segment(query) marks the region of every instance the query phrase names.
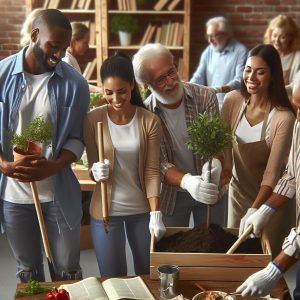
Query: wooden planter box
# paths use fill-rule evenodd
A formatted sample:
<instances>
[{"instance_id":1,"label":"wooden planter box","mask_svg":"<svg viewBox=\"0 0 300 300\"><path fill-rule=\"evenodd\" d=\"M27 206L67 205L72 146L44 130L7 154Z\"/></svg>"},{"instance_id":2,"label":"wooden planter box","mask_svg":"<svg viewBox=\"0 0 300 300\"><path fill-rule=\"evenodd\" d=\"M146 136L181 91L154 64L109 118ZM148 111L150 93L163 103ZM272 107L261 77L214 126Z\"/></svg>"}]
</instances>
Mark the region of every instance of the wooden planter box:
<instances>
[{"instance_id":1,"label":"wooden planter box","mask_svg":"<svg viewBox=\"0 0 300 300\"><path fill-rule=\"evenodd\" d=\"M243 281L250 275L264 268L271 260L271 252L269 242L266 235L262 233L261 243L264 254L236 254L214 253L184 253L162 252L155 252L154 236L151 237L150 256L150 279L158 279L157 272L157 267L165 264L178 265L180 268L180 280L203 280L207 281L211 280L216 281ZM187 231L192 228L182 228L168 227L165 236L171 235L180 231ZM225 228L226 231L238 235L238 229Z\"/></svg>"}]
</instances>

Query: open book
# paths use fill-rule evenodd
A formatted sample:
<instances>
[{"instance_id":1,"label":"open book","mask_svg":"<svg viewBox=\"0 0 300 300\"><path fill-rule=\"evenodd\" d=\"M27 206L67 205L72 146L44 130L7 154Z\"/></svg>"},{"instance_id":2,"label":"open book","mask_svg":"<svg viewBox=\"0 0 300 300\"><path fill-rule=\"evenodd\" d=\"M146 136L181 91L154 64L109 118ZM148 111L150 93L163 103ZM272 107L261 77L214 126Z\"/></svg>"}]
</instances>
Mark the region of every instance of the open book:
<instances>
[{"instance_id":1,"label":"open book","mask_svg":"<svg viewBox=\"0 0 300 300\"><path fill-rule=\"evenodd\" d=\"M71 300L108 300L129 299L156 300L151 293L141 277L137 276L138 277L121 279L122 278L111 278L106 280L101 283L95 277L91 277L87 278L75 283L71 284L64 284L59 287L64 289L68 291Z\"/></svg>"}]
</instances>

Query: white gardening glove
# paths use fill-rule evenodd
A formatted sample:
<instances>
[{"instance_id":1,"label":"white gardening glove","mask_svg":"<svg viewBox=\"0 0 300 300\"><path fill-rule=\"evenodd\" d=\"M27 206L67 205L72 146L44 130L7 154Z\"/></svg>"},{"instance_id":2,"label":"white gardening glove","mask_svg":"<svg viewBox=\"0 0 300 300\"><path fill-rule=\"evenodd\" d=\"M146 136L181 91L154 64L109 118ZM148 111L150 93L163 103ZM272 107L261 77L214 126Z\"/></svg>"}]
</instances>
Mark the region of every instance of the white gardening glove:
<instances>
[{"instance_id":1,"label":"white gardening glove","mask_svg":"<svg viewBox=\"0 0 300 300\"><path fill-rule=\"evenodd\" d=\"M243 218L242 218L240 222L239 233L239 238L242 235L246 228L245 225L246 221L251 215L257 211L257 208L251 208L253 207L249 208ZM252 238L252 233L251 236Z\"/></svg>"},{"instance_id":2,"label":"white gardening glove","mask_svg":"<svg viewBox=\"0 0 300 300\"><path fill-rule=\"evenodd\" d=\"M149 228L151 234L152 230L154 232L155 240L156 242L160 240L164 235L164 234L166 231L165 225L163 224L162 217L162 213L159 211L151 211L150 213L150 217Z\"/></svg>"},{"instance_id":3,"label":"white gardening glove","mask_svg":"<svg viewBox=\"0 0 300 300\"><path fill-rule=\"evenodd\" d=\"M219 192L218 187L216 184L212 183L208 183L209 172L208 172L204 175L205 177L205 181L202 176L192 176L192 175L188 173L184 175L181 181L180 186L182 188L188 191L193 198L197 201L202 202L202 203L211 205L215 204L218 200L218 196Z\"/></svg>"},{"instance_id":4,"label":"white gardening glove","mask_svg":"<svg viewBox=\"0 0 300 300\"><path fill-rule=\"evenodd\" d=\"M276 265L271 261L265 268L258 272L252 275L240 286L236 290L236 292L241 293L242 297L249 296L264 296L270 293L270 292L276 285L278 281L283 275L283 274Z\"/></svg>"},{"instance_id":5,"label":"white gardening glove","mask_svg":"<svg viewBox=\"0 0 300 300\"><path fill-rule=\"evenodd\" d=\"M99 162L93 163L91 170L94 178L96 182L99 182L107 180L109 177L109 160L106 159L105 158L103 163Z\"/></svg>"},{"instance_id":6,"label":"white gardening glove","mask_svg":"<svg viewBox=\"0 0 300 300\"><path fill-rule=\"evenodd\" d=\"M221 163L219 159L213 158L211 166L211 178L210 182L211 182L219 186L221 173L222 171L222 167ZM207 162L203 165L202 170L202 175L207 173L208 171L209 173L209 162Z\"/></svg>"},{"instance_id":7,"label":"white gardening glove","mask_svg":"<svg viewBox=\"0 0 300 300\"><path fill-rule=\"evenodd\" d=\"M249 216L245 222L244 229L246 229L251 223L253 226L253 236L256 237L260 237L262 229L265 227L273 213L275 212L275 209L274 209L269 206L265 204L263 204L259 209L250 216Z\"/></svg>"}]
</instances>

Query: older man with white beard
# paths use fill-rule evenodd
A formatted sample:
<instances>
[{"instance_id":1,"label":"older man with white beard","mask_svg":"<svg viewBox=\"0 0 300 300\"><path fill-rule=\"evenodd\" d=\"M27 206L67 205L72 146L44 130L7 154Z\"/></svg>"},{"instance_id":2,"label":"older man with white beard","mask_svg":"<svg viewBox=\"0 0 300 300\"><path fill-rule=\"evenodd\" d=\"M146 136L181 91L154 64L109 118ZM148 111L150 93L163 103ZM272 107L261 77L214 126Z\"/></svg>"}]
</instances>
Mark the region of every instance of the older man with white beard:
<instances>
[{"instance_id":1,"label":"older man with white beard","mask_svg":"<svg viewBox=\"0 0 300 300\"><path fill-rule=\"evenodd\" d=\"M172 227L187 227L192 213L195 225L205 222L206 216L206 204L217 204L212 207L212 222L222 225L224 224L224 212L217 202L219 193L218 187L222 168L219 159L213 159L212 183L208 183L205 179L209 164L202 160L200 156L194 154L187 149L186 142L188 137L186 129L199 114L205 112L210 116L219 114L216 94L210 89L196 84L181 82L171 52L161 44L156 43L143 46L133 57L133 64L136 78L139 83L148 85L152 93L145 101L145 106L160 117L163 129L163 135L161 145L161 170L163 177L161 196L161 209L165 226Z\"/></svg>"}]
</instances>

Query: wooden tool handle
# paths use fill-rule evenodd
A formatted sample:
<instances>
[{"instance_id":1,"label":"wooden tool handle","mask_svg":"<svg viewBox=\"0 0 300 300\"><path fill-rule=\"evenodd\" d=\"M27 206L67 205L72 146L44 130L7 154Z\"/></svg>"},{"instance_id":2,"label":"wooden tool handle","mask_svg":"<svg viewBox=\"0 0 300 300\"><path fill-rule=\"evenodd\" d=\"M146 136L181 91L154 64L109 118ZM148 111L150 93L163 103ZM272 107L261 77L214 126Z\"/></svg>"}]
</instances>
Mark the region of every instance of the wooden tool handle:
<instances>
[{"instance_id":1,"label":"wooden tool handle","mask_svg":"<svg viewBox=\"0 0 300 300\"><path fill-rule=\"evenodd\" d=\"M238 248L241 243L247 239L248 235L252 232L253 228L253 226L251 223L246 229L244 232L232 246L226 253L227 254L231 254Z\"/></svg>"},{"instance_id":2,"label":"wooden tool handle","mask_svg":"<svg viewBox=\"0 0 300 300\"><path fill-rule=\"evenodd\" d=\"M30 185L32 193L36 211L38 219L40 229L43 243L46 256L52 263L53 261L50 246L47 234L44 220L42 212L39 198L37 189L36 184L35 182L30 182Z\"/></svg>"},{"instance_id":3,"label":"wooden tool handle","mask_svg":"<svg viewBox=\"0 0 300 300\"><path fill-rule=\"evenodd\" d=\"M102 207L102 214L105 231L108 232L108 212L107 193L107 187L105 182L100 182L101 191ZM104 161L104 152L103 133L103 124L102 122L98 122L97 125L98 141L98 145L99 151L98 149L99 157L99 161L103 163Z\"/></svg>"}]
</instances>

